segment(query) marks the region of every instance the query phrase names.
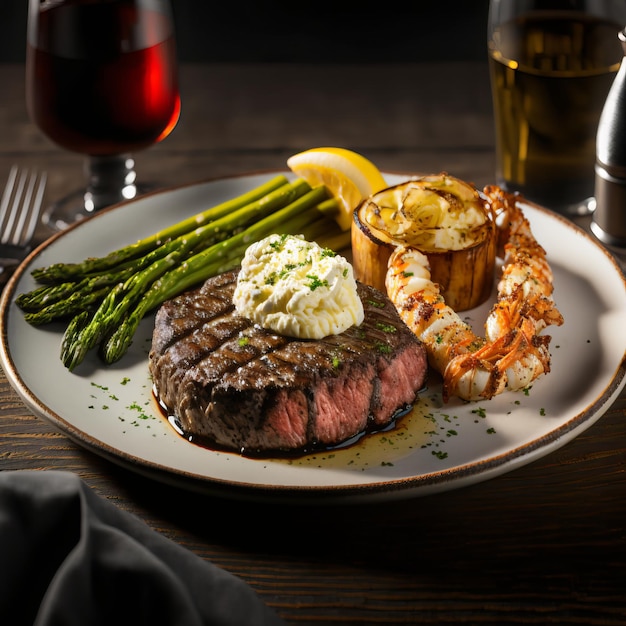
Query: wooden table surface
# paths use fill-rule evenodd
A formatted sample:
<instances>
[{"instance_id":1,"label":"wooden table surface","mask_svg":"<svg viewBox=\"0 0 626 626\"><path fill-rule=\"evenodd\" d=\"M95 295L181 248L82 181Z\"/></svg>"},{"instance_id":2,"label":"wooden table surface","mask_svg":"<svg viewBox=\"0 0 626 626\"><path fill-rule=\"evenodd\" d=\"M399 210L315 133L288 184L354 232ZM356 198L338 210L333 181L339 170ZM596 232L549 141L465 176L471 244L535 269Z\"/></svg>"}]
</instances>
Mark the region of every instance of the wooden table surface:
<instances>
[{"instance_id":1,"label":"wooden table surface","mask_svg":"<svg viewBox=\"0 0 626 626\"><path fill-rule=\"evenodd\" d=\"M80 476L96 493L146 521L151 528L246 581L290 624L552 624L626 624L626 393L622 394L598 422L557 451L491 480L443 493L394 502L320 506L282 505L202 496L140 476L83 449L27 409L0 372L0 469L68 470ZM287 156L313 146L342 145L361 152L385 171L450 173L480 185L494 181L493 131L487 67L479 63L455 64L334 66L298 65L184 65L181 69L183 109L179 125L164 143L136 155L139 177L166 186L259 169L284 169ZM0 181L14 162L48 170L47 200L58 198L82 184L82 158L55 148L29 120L24 105L23 65L0 65Z\"/></svg>"}]
</instances>

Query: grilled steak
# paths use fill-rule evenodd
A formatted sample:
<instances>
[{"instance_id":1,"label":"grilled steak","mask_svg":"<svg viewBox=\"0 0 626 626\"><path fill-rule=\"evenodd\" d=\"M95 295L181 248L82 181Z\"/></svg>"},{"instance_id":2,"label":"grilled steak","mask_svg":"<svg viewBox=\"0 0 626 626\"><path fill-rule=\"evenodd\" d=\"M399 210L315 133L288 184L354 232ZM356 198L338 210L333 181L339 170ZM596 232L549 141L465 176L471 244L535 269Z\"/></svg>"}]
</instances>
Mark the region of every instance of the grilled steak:
<instances>
[{"instance_id":1,"label":"grilled steak","mask_svg":"<svg viewBox=\"0 0 626 626\"><path fill-rule=\"evenodd\" d=\"M163 304L157 312L149 365L158 399L177 420L187 437L251 455L283 451L305 451L339 444L361 433L383 428L392 422L398 411L411 404L424 383L427 370L427 359L423 345L401 320L389 299L374 288L358 283L358 291L365 310L365 319L361 326L318 340L294 339L268 331L237 314L232 303L237 273L229 272L208 280L200 288L185 293Z\"/></svg>"}]
</instances>

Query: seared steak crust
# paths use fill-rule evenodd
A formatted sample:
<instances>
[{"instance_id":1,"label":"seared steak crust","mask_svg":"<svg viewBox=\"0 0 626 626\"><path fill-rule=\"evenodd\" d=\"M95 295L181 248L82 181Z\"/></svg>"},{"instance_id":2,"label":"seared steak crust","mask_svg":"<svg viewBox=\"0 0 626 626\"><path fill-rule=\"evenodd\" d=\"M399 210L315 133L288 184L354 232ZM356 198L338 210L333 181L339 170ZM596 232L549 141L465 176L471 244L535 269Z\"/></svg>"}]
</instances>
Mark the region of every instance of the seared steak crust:
<instances>
[{"instance_id":1,"label":"seared steak crust","mask_svg":"<svg viewBox=\"0 0 626 626\"><path fill-rule=\"evenodd\" d=\"M397 411L412 403L425 381L427 364L425 348L401 320L389 299L377 290L359 283L358 290L365 309L365 319L362 325L320 340L301 340L275 334L238 315L232 303L237 273L229 272L206 281L200 288L185 293L163 304L157 313L149 365L158 398L177 419L186 435L213 443L220 447L252 454L264 452L295 451L336 445L362 432L380 429L392 422Z\"/></svg>"}]
</instances>

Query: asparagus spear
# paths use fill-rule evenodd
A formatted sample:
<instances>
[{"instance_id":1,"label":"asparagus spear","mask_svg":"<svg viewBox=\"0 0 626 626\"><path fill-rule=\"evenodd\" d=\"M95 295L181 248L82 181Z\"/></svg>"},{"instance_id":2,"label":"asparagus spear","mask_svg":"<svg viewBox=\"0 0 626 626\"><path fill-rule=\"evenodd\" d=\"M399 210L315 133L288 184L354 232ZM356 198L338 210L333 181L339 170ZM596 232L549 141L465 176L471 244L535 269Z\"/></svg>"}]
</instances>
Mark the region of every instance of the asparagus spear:
<instances>
[{"instance_id":1,"label":"asparagus spear","mask_svg":"<svg viewBox=\"0 0 626 626\"><path fill-rule=\"evenodd\" d=\"M20 294L16 299L16 305L24 311L39 311L52 304L72 296L79 289L81 289L80 283L73 281L68 281L53 285L44 285L26 293Z\"/></svg>"},{"instance_id":2,"label":"asparagus spear","mask_svg":"<svg viewBox=\"0 0 626 626\"><path fill-rule=\"evenodd\" d=\"M84 329L89 322L89 311L83 311L72 318L66 329L61 346L61 351L63 355L71 349L70 342L78 342L78 339L81 335L82 330Z\"/></svg>"},{"instance_id":3,"label":"asparagus spear","mask_svg":"<svg viewBox=\"0 0 626 626\"><path fill-rule=\"evenodd\" d=\"M307 235L304 237L308 240L315 239L318 243L321 246L332 250L338 252L348 247L351 243L351 235L350 231L344 231L339 228L335 229L332 229L332 232L327 232L323 233L318 236L313 236Z\"/></svg>"},{"instance_id":4,"label":"asparagus spear","mask_svg":"<svg viewBox=\"0 0 626 626\"><path fill-rule=\"evenodd\" d=\"M54 303L35 312L25 313L24 318L29 324L37 326L46 324L73 316L83 311L90 311L100 305L100 304L111 290L111 286L106 286L94 291L78 291L72 294L67 298Z\"/></svg>"},{"instance_id":5,"label":"asparagus spear","mask_svg":"<svg viewBox=\"0 0 626 626\"><path fill-rule=\"evenodd\" d=\"M177 253L172 253L132 277L128 284L116 286L105 299L89 322L82 317L67 327L62 346L61 358L65 366L71 371L82 362L89 350L103 340L101 355L107 363L113 363L123 356L130 345L134 334L141 320L148 312L168 299L212 276L239 263L248 245L273 232L285 232L286 228L301 228L304 224L316 221L320 214L316 207L330 194L324 185L313 189L283 208L265 217L244 230L189 257L182 264L173 265L171 257ZM299 217L297 224L289 220Z\"/></svg>"},{"instance_id":6,"label":"asparagus spear","mask_svg":"<svg viewBox=\"0 0 626 626\"><path fill-rule=\"evenodd\" d=\"M184 233L174 239L168 239L161 245L136 260L122 263L118 271L100 271L93 276L87 275L82 281L72 283L68 282L62 283L63 287L55 285L42 287L19 296L16 302L23 310L29 311L27 321L34 324L46 323L66 316L74 311L71 307L105 285L113 285L124 281L129 289L143 270L154 271L154 264L161 259L168 259L159 268L166 269L169 264L179 263L188 255L202 246L208 246L227 238L239 229L282 207L311 190L310 185L302 179L297 179L292 183L288 183L258 199L222 217ZM70 303L65 299L71 288L73 284L75 294ZM83 264L98 261L103 259L87 259ZM60 268L60 264L46 269Z\"/></svg>"},{"instance_id":7,"label":"asparagus spear","mask_svg":"<svg viewBox=\"0 0 626 626\"><path fill-rule=\"evenodd\" d=\"M32 275L39 283L53 284L59 282L65 282L91 273L109 270L128 260L136 258L160 246L163 242L180 236L198 227L229 214L233 211L256 201L260 201L270 193L290 183L284 175L278 175L252 190L175 224L135 243L114 251L103 257L90 258L78 263L60 263L33 270Z\"/></svg>"},{"instance_id":8,"label":"asparagus spear","mask_svg":"<svg viewBox=\"0 0 626 626\"><path fill-rule=\"evenodd\" d=\"M16 300L16 304L27 313L25 317L29 322L37 324L38 314L48 310L47 315L53 315L52 319L64 316L62 312L67 305L67 301L79 297L86 297L96 290L100 290L126 280L136 271L137 267L129 266L116 271L112 271L104 273L85 276L82 280L70 281L52 285L43 285L30 291L19 295ZM53 312L58 308L59 314Z\"/></svg>"}]
</instances>

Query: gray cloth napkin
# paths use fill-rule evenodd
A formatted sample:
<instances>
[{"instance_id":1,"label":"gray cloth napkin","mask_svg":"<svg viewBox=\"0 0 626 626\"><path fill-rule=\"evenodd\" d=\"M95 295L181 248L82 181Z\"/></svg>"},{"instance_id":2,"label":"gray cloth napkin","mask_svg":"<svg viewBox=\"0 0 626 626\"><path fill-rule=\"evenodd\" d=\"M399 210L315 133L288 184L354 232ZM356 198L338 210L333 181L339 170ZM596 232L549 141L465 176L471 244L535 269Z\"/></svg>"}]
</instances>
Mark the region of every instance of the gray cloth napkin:
<instances>
[{"instance_id":1,"label":"gray cloth napkin","mask_svg":"<svg viewBox=\"0 0 626 626\"><path fill-rule=\"evenodd\" d=\"M0 622L13 625L60 626L124 625L177 626L213 625L218 626L284 626L285 622L276 615L244 581L208 562L151 529L142 521L95 494L79 477L69 472L53 471L0 471Z\"/></svg>"}]
</instances>

